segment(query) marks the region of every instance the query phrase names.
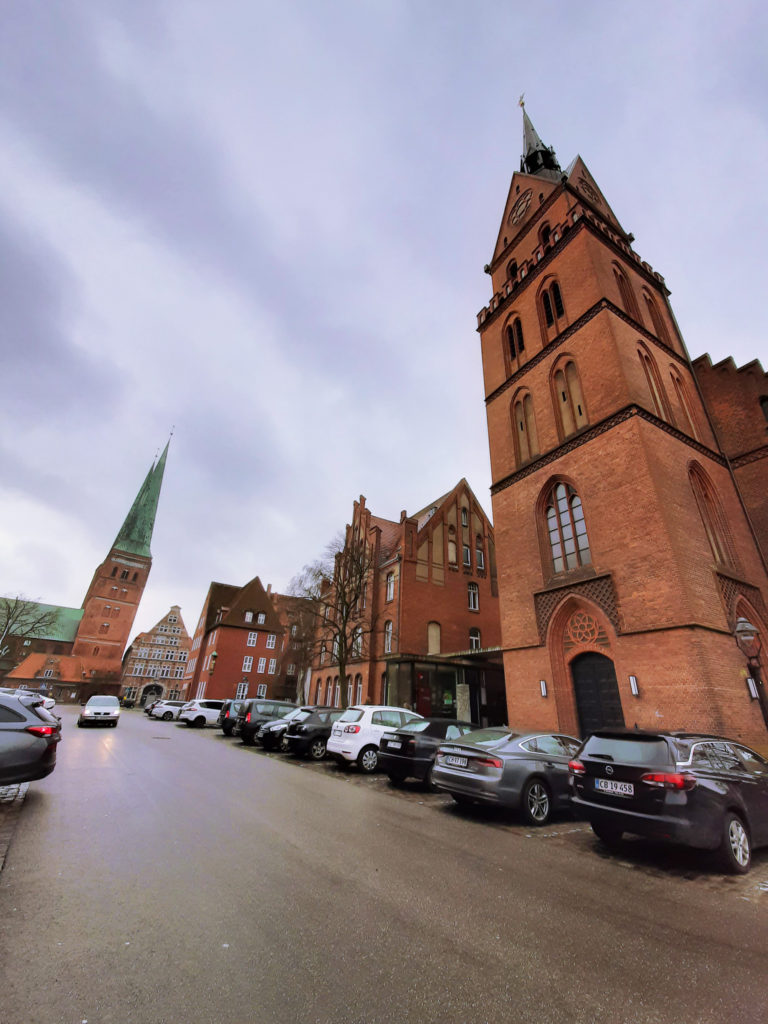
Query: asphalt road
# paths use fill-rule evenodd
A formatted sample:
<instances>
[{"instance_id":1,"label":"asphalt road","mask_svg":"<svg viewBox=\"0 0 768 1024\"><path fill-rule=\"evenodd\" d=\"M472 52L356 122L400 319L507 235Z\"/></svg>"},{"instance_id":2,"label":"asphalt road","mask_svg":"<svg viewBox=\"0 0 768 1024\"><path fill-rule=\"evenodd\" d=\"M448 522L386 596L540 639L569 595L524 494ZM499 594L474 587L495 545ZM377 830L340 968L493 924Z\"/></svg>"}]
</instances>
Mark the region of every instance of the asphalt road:
<instances>
[{"instance_id":1,"label":"asphalt road","mask_svg":"<svg viewBox=\"0 0 768 1024\"><path fill-rule=\"evenodd\" d=\"M746 878L725 878L694 854L636 841L617 856L605 853L584 823L563 819L543 830L532 830L506 815L461 811L442 795L393 790L383 777L368 778L330 766L295 763L221 737L125 711L118 729L75 729L77 709L63 708L64 734L54 775L30 786L0 878L0 1020L5 1024L246 1024L484 1024L488 1022L679 1024L768 1021L768 853L762 852Z\"/></svg>"}]
</instances>

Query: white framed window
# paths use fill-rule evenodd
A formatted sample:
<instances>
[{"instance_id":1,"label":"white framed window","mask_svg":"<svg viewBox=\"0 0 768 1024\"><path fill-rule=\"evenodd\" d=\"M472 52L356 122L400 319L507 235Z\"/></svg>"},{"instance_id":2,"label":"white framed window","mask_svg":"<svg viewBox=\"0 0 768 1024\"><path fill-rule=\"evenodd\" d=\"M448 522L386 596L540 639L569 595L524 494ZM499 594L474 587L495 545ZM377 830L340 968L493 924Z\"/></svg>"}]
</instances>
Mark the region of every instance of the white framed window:
<instances>
[{"instance_id":1,"label":"white framed window","mask_svg":"<svg viewBox=\"0 0 768 1024\"><path fill-rule=\"evenodd\" d=\"M154 666L149 666L145 675L149 678L156 678L157 674L157 668Z\"/></svg>"},{"instance_id":2,"label":"white framed window","mask_svg":"<svg viewBox=\"0 0 768 1024\"><path fill-rule=\"evenodd\" d=\"M470 650L481 650L481 638L480 629L474 628L469 630L469 636Z\"/></svg>"},{"instance_id":3,"label":"white framed window","mask_svg":"<svg viewBox=\"0 0 768 1024\"><path fill-rule=\"evenodd\" d=\"M164 653L164 660L171 661L175 660L175 653L173 650L169 650Z\"/></svg>"},{"instance_id":4,"label":"white framed window","mask_svg":"<svg viewBox=\"0 0 768 1024\"><path fill-rule=\"evenodd\" d=\"M136 676L140 676L144 674L145 664L144 662L136 662L133 667L132 675Z\"/></svg>"},{"instance_id":5,"label":"white framed window","mask_svg":"<svg viewBox=\"0 0 768 1024\"><path fill-rule=\"evenodd\" d=\"M261 698L266 697L267 693L267 684L258 684L257 691L257 697Z\"/></svg>"},{"instance_id":6,"label":"white framed window","mask_svg":"<svg viewBox=\"0 0 768 1024\"><path fill-rule=\"evenodd\" d=\"M258 660L257 672L260 674L264 674L266 667L266 658L262 657Z\"/></svg>"},{"instance_id":7,"label":"white framed window","mask_svg":"<svg viewBox=\"0 0 768 1024\"><path fill-rule=\"evenodd\" d=\"M179 651L178 653L177 660L181 662L186 662L188 658L188 651Z\"/></svg>"},{"instance_id":8,"label":"white framed window","mask_svg":"<svg viewBox=\"0 0 768 1024\"><path fill-rule=\"evenodd\" d=\"M244 656L243 660L242 669L243 672L250 672L252 668L253 662L253 656Z\"/></svg>"},{"instance_id":9,"label":"white framed window","mask_svg":"<svg viewBox=\"0 0 768 1024\"><path fill-rule=\"evenodd\" d=\"M463 566L471 566L471 556L470 549L469 545L464 544L462 545L463 559Z\"/></svg>"},{"instance_id":10,"label":"white framed window","mask_svg":"<svg viewBox=\"0 0 768 1024\"><path fill-rule=\"evenodd\" d=\"M269 660L269 664L268 673L271 674L276 674L277 664L277 660L273 658Z\"/></svg>"},{"instance_id":11,"label":"white framed window","mask_svg":"<svg viewBox=\"0 0 768 1024\"><path fill-rule=\"evenodd\" d=\"M362 703L362 679L358 678L356 689L356 694L355 701L358 705Z\"/></svg>"},{"instance_id":12,"label":"white framed window","mask_svg":"<svg viewBox=\"0 0 768 1024\"><path fill-rule=\"evenodd\" d=\"M178 620L177 616L173 615L169 615L168 620L166 620L170 623L176 623Z\"/></svg>"},{"instance_id":13,"label":"white framed window","mask_svg":"<svg viewBox=\"0 0 768 1024\"><path fill-rule=\"evenodd\" d=\"M339 708L340 704L340 685L338 681L335 683L334 694L334 706Z\"/></svg>"},{"instance_id":14,"label":"white framed window","mask_svg":"<svg viewBox=\"0 0 768 1024\"><path fill-rule=\"evenodd\" d=\"M262 613L258 613L257 619L257 623L260 624L264 624L266 619L265 613L261 612Z\"/></svg>"},{"instance_id":15,"label":"white framed window","mask_svg":"<svg viewBox=\"0 0 768 1024\"><path fill-rule=\"evenodd\" d=\"M294 664L290 664L288 665L287 674L291 676L292 676L296 674L296 665Z\"/></svg>"},{"instance_id":16,"label":"white framed window","mask_svg":"<svg viewBox=\"0 0 768 1024\"><path fill-rule=\"evenodd\" d=\"M139 657L143 658L147 658L149 654L149 649L145 647L141 647L138 653Z\"/></svg>"},{"instance_id":17,"label":"white framed window","mask_svg":"<svg viewBox=\"0 0 768 1024\"><path fill-rule=\"evenodd\" d=\"M477 583L468 583L468 604L469 610L478 611L479 609L479 589Z\"/></svg>"},{"instance_id":18,"label":"white framed window","mask_svg":"<svg viewBox=\"0 0 768 1024\"><path fill-rule=\"evenodd\" d=\"M198 685L195 699L199 700L203 698L205 694L206 684L207 680L201 680Z\"/></svg>"},{"instance_id":19,"label":"white framed window","mask_svg":"<svg viewBox=\"0 0 768 1024\"><path fill-rule=\"evenodd\" d=\"M45 669L43 673L43 678L52 678L54 674L53 670L51 669Z\"/></svg>"},{"instance_id":20,"label":"white framed window","mask_svg":"<svg viewBox=\"0 0 768 1024\"><path fill-rule=\"evenodd\" d=\"M477 569L482 570L484 569L484 553L482 548L479 542L476 548L476 565Z\"/></svg>"},{"instance_id":21,"label":"white framed window","mask_svg":"<svg viewBox=\"0 0 768 1024\"><path fill-rule=\"evenodd\" d=\"M247 639L247 646L251 647L255 647L257 643L258 635L258 631L249 631Z\"/></svg>"},{"instance_id":22,"label":"white framed window","mask_svg":"<svg viewBox=\"0 0 768 1024\"><path fill-rule=\"evenodd\" d=\"M152 651L151 656L152 660L161 660L162 656L162 651L156 649Z\"/></svg>"},{"instance_id":23,"label":"white framed window","mask_svg":"<svg viewBox=\"0 0 768 1024\"><path fill-rule=\"evenodd\" d=\"M464 527L469 526L469 512L466 507L462 507L461 512L461 522Z\"/></svg>"},{"instance_id":24,"label":"white framed window","mask_svg":"<svg viewBox=\"0 0 768 1024\"><path fill-rule=\"evenodd\" d=\"M276 645L276 634L268 634L267 641L266 645L267 649L275 649Z\"/></svg>"},{"instance_id":25,"label":"white framed window","mask_svg":"<svg viewBox=\"0 0 768 1024\"><path fill-rule=\"evenodd\" d=\"M171 666L163 664L160 669L160 678L170 678L171 672Z\"/></svg>"},{"instance_id":26,"label":"white framed window","mask_svg":"<svg viewBox=\"0 0 768 1024\"><path fill-rule=\"evenodd\" d=\"M296 624L292 624L290 632L291 636L291 637L295 637L297 633L297 626Z\"/></svg>"},{"instance_id":27,"label":"white framed window","mask_svg":"<svg viewBox=\"0 0 768 1024\"><path fill-rule=\"evenodd\" d=\"M389 572L386 577L386 601L392 601L394 598L394 583L395 581L394 572Z\"/></svg>"},{"instance_id":28,"label":"white framed window","mask_svg":"<svg viewBox=\"0 0 768 1024\"><path fill-rule=\"evenodd\" d=\"M247 623L251 623L253 620L253 612L251 611L246 611L244 615L244 621Z\"/></svg>"},{"instance_id":29,"label":"white framed window","mask_svg":"<svg viewBox=\"0 0 768 1024\"><path fill-rule=\"evenodd\" d=\"M184 675L184 666L178 664L174 669L173 677L176 679L181 679Z\"/></svg>"},{"instance_id":30,"label":"white framed window","mask_svg":"<svg viewBox=\"0 0 768 1024\"><path fill-rule=\"evenodd\" d=\"M237 684L235 699L239 700L244 699L247 697L249 683L246 680Z\"/></svg>"},{"instance_id":31,"label":"white framed window","mask_svg":"<svg viewBox=\"0 0 768 1024\"><path fill-rule=\"evenodd\" d=\"M392 652L393 623L389 620L385 622L384 629L384 653L387 654Z\"/></svg>"}]
</instances>

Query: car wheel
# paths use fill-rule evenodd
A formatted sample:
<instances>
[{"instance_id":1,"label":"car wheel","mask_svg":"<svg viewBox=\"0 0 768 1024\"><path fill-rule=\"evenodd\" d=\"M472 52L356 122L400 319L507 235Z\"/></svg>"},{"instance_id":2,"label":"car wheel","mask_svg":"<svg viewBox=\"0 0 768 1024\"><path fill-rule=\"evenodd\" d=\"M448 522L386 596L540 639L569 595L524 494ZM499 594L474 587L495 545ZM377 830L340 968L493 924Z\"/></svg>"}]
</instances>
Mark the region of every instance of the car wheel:
<instances>
[{"instance_id":1,"label":"car wheel","mask_svg":"<svg viewBox=\"0 0 768 1024\"><path fill-rule=\"evenodd\" d=\"M203 728L206 724L206 720L204 716L199 716L194 719L194 724L196 727Z\"/></svg>"},{"instance_id":2,"label":"car wheel","mask_svg":"<svg viewBox=\"0 0 768 1024\"><path fill-rule=\"evenodd\" d=\"M286 734L283 734L280 738L279 745L279 749L281 753L288 753L290 749L290 745Z\"/></svg>"},{"instance_id":3,"label":"car wheel","mask_svg":"<svg viewBox=\"0 0 768 1024\"><path fill-rule=\"evenodd\" d=\"M173 712L167 711L162 716L163 720L168 721L172 720L173 716Z\"/></svg>"},{"instance_id":4,"label":"car wheel","mask_svg":"<svg viewBox=\"0 0 768 1024\"><path fill-rule=\"evenodd\" d=\"M375 772L378 764L378 749L373 746L369 746L363 748L360 752L357 759L358 766L361 771L367 774Z\"/></svg>"},{"instance_id":5,"label":"car wheel","mask_svg":"<svg viewBox=\"0 0 768 1024\"><path fill-rule=\"evenodd\" d=\"M740 816L733 812L729 812L723 820L722 837L721 845L718 851L718 860L721 868L729 873L740 874L745 874L750 870L751 862L751 843L749 834L745 825Z\"/></svg>"},{"instance_id":6,"label":"car wheel","mask_svg":"<svg viewBox=\"0 0 768 1024\"><path fill-rule=\"evenodd\" d=\"M528 781L524 787L521 802L521 807L524 817L528 823L537 826L542 826L549 821L551 814L551 798L549 790L543 779L533 778Z\"/></svg>"},{"instance_id":7,"label":"car wheel","mask_svg":"<svg viewBox=\"0 0 768 1024\"><path fill-rule=\"evenodd\" d=\"M232 728L222 728L222 731L225 736L231 736L232 734Z\"/></svg>"},{"instance_id":8,"label":"car wheel","mask_svg":"<svg viewBox=\"0 0 768 1024\"><path fill-rule=\"evenodd\" d=\"M321 738L317 738L311 742L308 750L310 758L317 761L321 760L325 757L326 751L326 741Z\"/></svg>"},{"instance_id":9,"label":"car wheel","mask_svg":"<svg viewBox=\"0 0 768 1024\"><path fill-rule=\"evenodd\" d=\"M594 821L590 823L593 832L603 844L610 848L614 848L620 844L623 834L623 830L616 826L603 823L598 823Z\"/></svg>"}]
</instances>

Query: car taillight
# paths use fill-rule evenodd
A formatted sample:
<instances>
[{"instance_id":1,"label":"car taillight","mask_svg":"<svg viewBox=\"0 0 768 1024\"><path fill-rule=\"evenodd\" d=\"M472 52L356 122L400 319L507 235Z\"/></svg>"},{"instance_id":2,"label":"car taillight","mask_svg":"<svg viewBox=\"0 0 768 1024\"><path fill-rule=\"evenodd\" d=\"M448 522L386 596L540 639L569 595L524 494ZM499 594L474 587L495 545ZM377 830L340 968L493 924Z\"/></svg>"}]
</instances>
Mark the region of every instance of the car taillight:
<instances>
[{"instance_id":1,"label":"car taillight","mask_svg":"<svg viewBox=\"0 0 768 1024\"><path fill-rule=\"evenodd\" d=\"M355 733L355 734L359 732L361 727L358 725L347 725L344 729L345 732L350 733Z\"/></svg>"},{"instance_id":2,"label":"car taillight","mask_svg":"<svg viewBox=\"0 0 768 1024\"><path fill-rule=\"evenodd\" d=\"M245 720L246 723L250 723L251 719L251 715L249 711L246 715Z\"/></svg>"},{"instance_id":3,"label":"car taillight","mask_svg":"<svg viewBox=\"0 0 768 1024\"><path fill-rule=\"evenodd\" d=\"M502 768L503 763L500 759L487 757L478 757L473 759L475 764L479 766L484 766L498 768Z\"/></svg>"},{"instance_id":4,"label":"car taillight","mask_svg":"<svg viewBox=\"0 0 768 1024\"><path fill-rule=\"evenodd\" d=\"M571 774L578 775L584 775L586 771L585 767L581 761L577 760L571 760L568 765L568 769Z\"/></svg>"},{"instance_id":5,"label":"car taillight","mask_svg":"<svg viewBox=\"0 0 768 1024\"><path fill-rule=\"evenodd\" d=\"M646 773L641 777L641 781L649 786L674 790L692 790L697 784L696 780L693 776L681 773L669 773L659 772L657 773Z\"/></svg>"},{"instance_id":6,"label":"car taillight","mask_svg":"<svg viewBox=\"0 0 768 1024\"><path fill-rule=\"evenodd\" d=\"M225 719L227 719L230 717L230 713L228 709L225 714Z\"/></svg>"},{"instance_id":7,"label":"car taillight","mask_svg":"<svg viewBox=\"0 0 768 1024\"><path fill-rule=\"evenodd\" d=\"M53 735L58 731L58 727L50 726L39 726L35 725L26 727L26 730L34 735L41 737L47 737Z\"/></svg>"}]
</instances>

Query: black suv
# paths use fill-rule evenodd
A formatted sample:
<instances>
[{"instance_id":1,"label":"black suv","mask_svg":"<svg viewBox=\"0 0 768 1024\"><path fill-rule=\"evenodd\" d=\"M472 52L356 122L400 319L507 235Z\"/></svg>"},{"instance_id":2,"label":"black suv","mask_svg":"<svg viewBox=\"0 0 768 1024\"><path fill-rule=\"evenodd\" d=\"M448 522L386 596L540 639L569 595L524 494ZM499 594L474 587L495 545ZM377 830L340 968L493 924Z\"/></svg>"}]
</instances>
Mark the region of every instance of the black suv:
<instances>
[{"instance_id":1,"label":"black suv","mask_svg":"<svg viewBox=\"0 0 768 1024\"><path fill-rule=\"evenodd\" d=\"M768 844L768 761L739 742L705 734L608 729L596 732L587 739L569 765L573 805L587 817L596 835L608 845L617 843L625 832L653 839L671 840L688 846L715 851L721 869L737 874L750 870L752 847Z\"/></svg>"},{"instance_id":2,"label":"black suv","mask_svg":"<svg viewBox=\"0 0 768 1024\"><path fill-rule=\"evenodd\" d=\"M237 713L243 700L225 700L220 711L216 724L222 731L225 736L231 736L236 723Z\"/></svg>"},{"instance_id":3,"label":"black suv","mask_svg":"<svg viewBox=\"0 0 768 1024\"><path fill-rule=\"evenodd\" d=\"M321 760L325 757L327 742L333 724L343 713L343 709L324 706L301 708L300 713L290 722L285 734L289 753L301 756L308 756L314 760Z\"/></svg>"},{"instance_id":4,"label":"black suv","mask_svg":"<svg viewBox=\"0 0 768 1024\"><path fill-rule=\"evenodd\" d=\"M245 745L254 745L257 732L262 724L281 718L297 707L292 702L256 698L244 700L238 710L235 731Z\"/></svg>"}]
</instances>

